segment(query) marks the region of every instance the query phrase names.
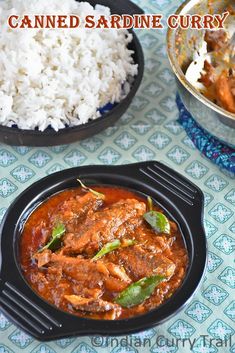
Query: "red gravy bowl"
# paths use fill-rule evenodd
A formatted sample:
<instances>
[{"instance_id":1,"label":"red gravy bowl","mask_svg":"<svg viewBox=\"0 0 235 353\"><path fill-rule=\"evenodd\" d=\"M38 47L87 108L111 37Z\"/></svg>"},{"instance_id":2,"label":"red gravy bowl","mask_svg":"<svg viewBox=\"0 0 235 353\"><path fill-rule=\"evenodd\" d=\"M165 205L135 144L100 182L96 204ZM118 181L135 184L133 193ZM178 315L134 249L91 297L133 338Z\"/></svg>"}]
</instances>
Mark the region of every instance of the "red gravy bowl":
<instances>
[{"instance_id":1,"label":"red gravy bowl","mask_svg":"<svg viewBox=\"0 0 235 353\"><path fill-rule=\"evenodd\" d=\"M196 186L172 170L158 162L148 162L115 167L105 166L91 166L75 168L51 175L34 184L21 194L10 207L4 218L1 228L1 247L2 259L0 277L0 301L1 309L13 322L38 339L43 341L72 336L97 334L110 335L120 335L140 331L162 323L183 308L192 297L201 282L205 270L207 253L205 232L202 225L203 211L203 194ZM78 177L88 188L79 184Z\"/></svg>"}]
</instances>

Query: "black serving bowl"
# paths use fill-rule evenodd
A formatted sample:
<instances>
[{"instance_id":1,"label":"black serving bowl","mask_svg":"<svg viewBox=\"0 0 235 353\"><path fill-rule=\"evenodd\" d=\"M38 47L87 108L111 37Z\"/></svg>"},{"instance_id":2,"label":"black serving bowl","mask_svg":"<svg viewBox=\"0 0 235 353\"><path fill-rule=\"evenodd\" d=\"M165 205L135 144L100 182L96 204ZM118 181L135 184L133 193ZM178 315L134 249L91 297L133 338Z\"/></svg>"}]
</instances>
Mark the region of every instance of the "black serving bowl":
<instances>
[{"instance_id":1,"label":"black serving bowl","mask_svg":"<svg viewBox=\"0 0 235 353\"><path fill-rule=\"evenodd\" d=\"M137 332L160 324L174 315L186 305L194 294L202 280L206 265L207 251L206 239L203 224L203 195L200 189L179 174L159 162L146 162L129 165L119 166L87 166L70 169L49 176L35 183L20 195L10 207L4 218L1 228L1 251L2 257L0 275L0 304L2 312L7 316L17 325L41 341L51 340L64 337L99 334L104 335L119 335ZM128 188L132 190L152 197L179 226L187 248L189 257L189 264L186 276L180 288L167 301L157 308L145 314L128 319L114 321L96 320L78 317L62 311L45 301L36 294L26 281L21 272L19 261L19 241L25 221L33 210L47 198L58 192L68 188L77 187L77 178L82 179L87 185L114 185Z\"/></svg>"},{"instance_id":2,"label":"black serving bowl","mask_svg":"<svg viewBox=\"0 0 235 353\"><path fill-rule=\"evenodd\" d=\"M134 52L133 57L135 64L138 64L138 73L135 77L129 93L122 101L117 104L110 110L102 114L102 116L85 124L75 127L66 127L56 132L53 128L48 128L43 132L36 130L25 130L14 127L8 127L0 125L0 142L3 142L9 145L34 146L51 146L67 144L90 137L112 125L124 114L130 105L142 81L144 69L144 57L141 45L133 30L129 30L133 35L133 41L129 44L128 48ZM112 14L131 14L129 15L138 14L144 14L143 10L128 0L120 0L116 1L110 0L86 0L93 6L99 4L110 7Z\"/></svg>"}]
</instances>

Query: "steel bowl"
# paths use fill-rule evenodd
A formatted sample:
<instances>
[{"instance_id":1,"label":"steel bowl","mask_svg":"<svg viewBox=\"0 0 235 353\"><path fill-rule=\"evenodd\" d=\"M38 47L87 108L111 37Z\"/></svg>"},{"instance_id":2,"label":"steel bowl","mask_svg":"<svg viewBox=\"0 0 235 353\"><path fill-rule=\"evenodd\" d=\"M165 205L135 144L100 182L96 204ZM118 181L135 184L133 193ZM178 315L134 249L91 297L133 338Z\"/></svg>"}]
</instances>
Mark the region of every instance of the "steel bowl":
<instances>
[{"instance_id":1,"label":"steel bowl","mask_svg":"<svg viewBox=\"0 0 235 353\"><path fill-rule=\"evenodd\" d=\"M229 112L212 102L200 93L185 77L185 73L189 65L193 60L193 54L200 46L204 37L205 32L204 30L188 29L182 29L180 28L176 30L172 29L168 29L167 39L168 55L171 66L176 76L177 89L185 106L199 124L206 130L223 142L235 148L235 114ZM224 12L228 5L234 6L234 0L215 0L211 1L207 0L187 0L177 9L176 14L180 15L191 14L197 14L201 15L208 14L215 14Z\"/></svg>"}]
</instances>

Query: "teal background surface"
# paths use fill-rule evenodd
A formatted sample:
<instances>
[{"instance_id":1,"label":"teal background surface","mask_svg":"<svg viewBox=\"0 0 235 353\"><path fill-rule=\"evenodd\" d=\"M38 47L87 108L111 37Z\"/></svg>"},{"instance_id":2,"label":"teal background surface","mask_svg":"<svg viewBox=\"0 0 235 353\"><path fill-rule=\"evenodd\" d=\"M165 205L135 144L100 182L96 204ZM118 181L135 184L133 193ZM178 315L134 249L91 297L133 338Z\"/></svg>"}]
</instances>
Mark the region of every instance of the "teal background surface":
<instances>
[{"instance_id":1,"label":"teal background surface","mask_svg":"<svg viewBox=\"0 0 235 353\"><path fill-rule=\"evenodd\" d=\"M161 326L139 334L117 339L86 337L59 340L48 343L40 343L20 330L0 314L0 353L62 353L136 353L140 352L163 353L189 353L191 344L191 351L195 353L235 353L234 325L235 317L235 270L234 266L235 242L235 180L233 175L223 171L200 155L177 121L178 113L175 102L176 87L166 54L166 30L147 30L137 31L144 49L146 65L142 85L129 110L116 125L109 128L95 137L70 145L48 148L10 147L0 143L0 220L17 195L38 179L57 171L76 166L94 164L123 164L149 160L159 160L181 173L195 183L203 190L205 197L205 214L204 221L208 243L208 259L207 272L203 283L192 301L185 309ZM166 15L174 12L181 1L165 0L139 0L135 1L148 13L162 13Z\"/></svg>"}]
</instances>

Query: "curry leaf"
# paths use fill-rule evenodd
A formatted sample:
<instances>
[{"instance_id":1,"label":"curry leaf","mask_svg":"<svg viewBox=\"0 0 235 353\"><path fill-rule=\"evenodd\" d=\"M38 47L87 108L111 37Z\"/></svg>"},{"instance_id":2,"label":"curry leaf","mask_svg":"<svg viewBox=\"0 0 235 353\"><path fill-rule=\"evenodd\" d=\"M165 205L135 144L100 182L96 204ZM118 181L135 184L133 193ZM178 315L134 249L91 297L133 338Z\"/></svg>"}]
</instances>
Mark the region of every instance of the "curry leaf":
<instances>
[{"instance_id":1,"label":"curry leaf","mask_svg":"<svg viewBox=\"0 0 235 353\"><path fill-rule=\"evenodd\" d=\"M121 243L120 240L117 239L110 243L108 243L94 256L92 260L96 260L113 251L114 250L115 250L121 247Z\"/></svg>"},{"instance_id":2,"label":"curry leaf","mask_svg":"<svg viewBox=\"0 0 235 353\"><path fill-rule=\"evenodd\" d=\"M169 221L165 215L163 213L155 211L152 211L145 213L144 216L143 216L147 223L149 223L152 227L155 230L159 233L163 233L170 234L170 225Z\"/></svg>"},{"instance_id":3,"label":"curry leaf","mask_svg":"<svg viewBox=\"0 0 235 353\"><path fill-rule=\"evenodd\" d=\"M165 278L165 277L157 275L153 275L153 276L143 278L140 280L132 284L119 294L115 300L115 304L116 303L126 308L138 305L142 303L151 296L155 289L157 285L161 283Z\"/></svg>"},{"instance_id":4,"label":"curry leaf","mask_svg":"<svg viewBox=\"0 0 235 353\"><path fill-rule=\"evenodd\" d=\"M131 239L123 239L122 242L121 247L123 248L135 245L136 243L136 241Z\"/></svg>"},{"instance_id":5,"label":"curry leaf","mask_svg":"<svg viewBox=\"0 0 235 353\"><path fill-rule=\"evenodd\" d=\"M77 179L77 180L80 184L83 189L90 192L97 197L103 199L105 199L105 195L102 193L96 191L84 185L80 179Z\"/></svg>"},{"instance_id":6,"label":"curry leaf","mask_svg":"<svg viewBox=\"0 0 235 353\"><path fill-rule=\"evenodd\" d=\"M53 250L61 239L64 234L66 230L64 225L60 223L55 227L54 227L52 231L52 235L50 241L41 249L37 252L41 252L47 249Z\"/></svg>"},{"instance_id":7,"label":"curry leaf","mask_svg":"<svg viewBox=\"0 0 235 353\"><path fill-rule=\"evenodd\" d=\"M148 211L152 211L153 209L153 201L151 197L149 196L147 197L148 207Z\"/></svg>"},{"instance_id":8,"label":"curry leaf","mask_svg":"<svg viewBox=\"0 0 235 353\"><path fill-rule=\"evenodd\" d=\"M105 255L117 249L122 248L128 247L136 244L135 240L128 239L124 239L121 243L121 241L117 239L112 242L105 245L104 246L92 259L93 260L97 260L104 256Z\"/></svg>"}]
</instances>

